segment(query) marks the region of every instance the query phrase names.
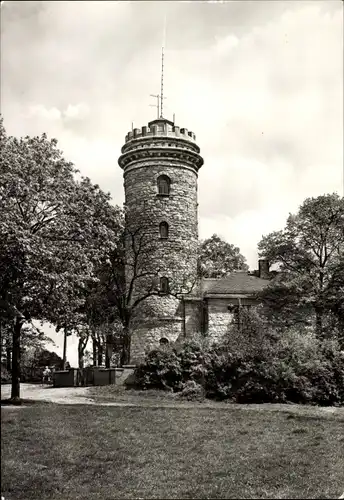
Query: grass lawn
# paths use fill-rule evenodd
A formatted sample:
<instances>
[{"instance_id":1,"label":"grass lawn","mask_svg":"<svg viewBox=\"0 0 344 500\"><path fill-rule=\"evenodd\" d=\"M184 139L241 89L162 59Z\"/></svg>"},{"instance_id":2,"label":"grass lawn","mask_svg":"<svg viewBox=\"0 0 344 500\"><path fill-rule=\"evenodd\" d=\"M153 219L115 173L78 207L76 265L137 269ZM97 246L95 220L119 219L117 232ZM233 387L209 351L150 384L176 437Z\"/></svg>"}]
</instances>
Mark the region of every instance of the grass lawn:
<instances>
[{"instance_id":1,"label":"grass lawn","mask_svg":"<svg viewBox=\"0 0 344 500\"><path fill-rule=\"evenodd\" d=\"M313 416L284 411L246 410L239 407L217 408L147 408L76 406L47 404L16 408L10 407L2 408L2 479L1 490L6 500L92 500L166 498L337 498L344 492L344 415L340 412Z\"/></svg>"},{"instance_id":2,"label":"grass lawn","mask_svg":"<svg viewBox=\"0 0 344 500\"><path fill-rule=\"evenodd\" d=\"M106 386L90 386L88 389L88 396L98 403L110 403L114 402L119 403L142 404L154 404L154 405L166 403L178 403L178 398L176 398L176 393L160 390L150 389L146 390L130 389L126 389L125 386L108 385Z\"/></svg>"}]
</instances>

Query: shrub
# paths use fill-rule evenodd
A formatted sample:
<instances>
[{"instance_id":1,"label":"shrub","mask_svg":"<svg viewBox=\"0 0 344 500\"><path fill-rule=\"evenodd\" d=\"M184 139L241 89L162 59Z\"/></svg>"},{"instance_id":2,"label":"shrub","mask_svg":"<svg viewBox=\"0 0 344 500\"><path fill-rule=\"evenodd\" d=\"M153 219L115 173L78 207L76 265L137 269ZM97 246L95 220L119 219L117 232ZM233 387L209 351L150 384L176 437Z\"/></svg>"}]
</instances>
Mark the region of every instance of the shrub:
<instances>
[{"instance_id":1,"label":"shrub","mask_svg":"<svg viewBox=\"0 0 344 500\"><path fill-rule=\"evenodd\" d=\"M203 386L208 373L208 370L210 362L209 347L206 342L192 341L186 341L181 347L178 353L180 361L180 365L182 373L183 382L192 381Z\"/></svg>"},{"instance_id":2,"label":"shrub","mask_svg":"<svg viewBox=\"0 0 344 500\"><path fill-rule=\"evenodd\" d=\"M314 343L317 344L313 352L309 352L307 359L298 359L293 361L294 371L298 378L294 389L302 402L314 403L322 405L339 404L344 402L344 358L341 353L337 342L325 340L321 341L314 339Z\"/></svg>"},{"instance_id":3,"label":"shrub","mask_svg":"<svg viewBox=\"0 0 344 500\"><path fill-rule=\"evenodd\" d=\"M274 344L274 357L265 350L265 356L243 359L238 369L237 386L232 390L234 399L239 402L289 402L327 405L332 404L342 404L344 400L343 393L344 389L344 358L340 353L339 346L336 342L320 341L311 333L288 331Z\"/></svg>"},{"instance_id":4,"label":"shrub","mask_svg":"<svg viewBox=\"0 0 344 500\"><path fill-rule=\"evenodd\" d=\"M151 350L142 364L137 367L134 374L137 386L143 389L154 388L168 390L176 390L180 389L182 382L182 372L180 364L180 360L175 350L168 347Z\"/></svg>"},{"instance_id":5,"label":"shrub","mask_svg":"<svg viewBox=\"0 0 344 500\"><path fill-rule=\"evenodd\" d=\"M185 399L191 401L202 401L205 397L205 390L203 386L193 380L187 380L189 381L183 383L181 387L181 391L177 394L178 399Z\"/></svg>"},{"instance_id":6,"label":"shrub","mask_svg":"<svg viewBox=\"0 0 344 500\"><path fill-rule=\"evenodd\" d=\"M234 355L246 357L259 356L266 356L271 350L276 339L276 333L270 327L267 321L259 315L259 308L250 308L242 307L240 310L240 327L238 323L232 323L229 327L227 333L224 337L220 345L227 351Z\"/></svg>"},{"instance_id":7,"label":"shrub","mask_svg":"<svg viewBox=\"0 0 344 500\"><path fill-rule=\"evenodd\" d=\"M172 348L168 346L155 349L148 353L143 363L136 368L135 375L137 386L144 389L151 388L167 389L177 391L182 391L188 381L192 381L199 385L203 385L207 375L207 367L210 363L210 359L207 350L203 344L195 341L187 341L180 346L178 350Z\"/></svg>"},{"instance_id":8,"label":"shrub","mask_svg":"<svg viewBox=\"0 0 344 500\"><path fill-rule=\"evenodd\" d=\"M289 329L277 334L267 328L265 337L263 337L264 324L259 323L256 330L254 322L247 311L245 321L241 327L241 331L236 333L237 340L242 335L245 339L240 346L240 341L231 342L229 337L219 344L211 345L205 340L201 342L191 341L185 342L178 350L167 348L156 349L148 354L143 364L138 367L135 374L139 387L165 389L181 392L180 397L188 399L205 397L219 399L227 399L242 403L289 403L287 402L325 405L344 404L344 354L340 349L340 343L335 340L319 340L312 331L304 329L299 330ZM235 334L234 326L230 335ZM255 331L258 338L253 339ZM252 337L252 343L247 340Z\"/></svg>"}]
</instances>

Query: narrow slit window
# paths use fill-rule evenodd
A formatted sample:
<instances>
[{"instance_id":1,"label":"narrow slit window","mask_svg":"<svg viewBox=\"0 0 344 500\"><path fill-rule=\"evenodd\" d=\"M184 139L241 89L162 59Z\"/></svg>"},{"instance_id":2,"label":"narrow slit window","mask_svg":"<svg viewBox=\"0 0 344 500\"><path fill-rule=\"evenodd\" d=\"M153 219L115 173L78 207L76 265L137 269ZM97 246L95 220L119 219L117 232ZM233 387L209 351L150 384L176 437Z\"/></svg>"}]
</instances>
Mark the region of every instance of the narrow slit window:
<instances>
[{"instance_id":1,"label":"narrow slit window","mask_svg":"<svg viewBox=\"0 0 344 500\"><path fill-rule=\"evenodd\" d=\"M159 227L160 237L160 238L165 239L167 239L169 234L169 226L167 222L161 222Z\"/></svg>"},{"instance_id":2,"label":"narrow slit window","mask_svg":"<svg viewBox=\"0 0 344 500\"><path fill-rule=\"evenodd\" d=\"M168 196L170 193L170 181L169 177L165 175L160 175L162 176L159 176L157 181L158 187L158 194Z\"/></svg>"},{"instance_id":3,"label":"narrow slit window","mask_svg":"<svg viewBox=\"0 0 344 500\"><path fill-rule=\"evenodd\" d=\"M160 280L160 292L163 294L168 294L169 292L169 282L168 278L164 277L161 277Z\"/></svg>"}]
</instances>

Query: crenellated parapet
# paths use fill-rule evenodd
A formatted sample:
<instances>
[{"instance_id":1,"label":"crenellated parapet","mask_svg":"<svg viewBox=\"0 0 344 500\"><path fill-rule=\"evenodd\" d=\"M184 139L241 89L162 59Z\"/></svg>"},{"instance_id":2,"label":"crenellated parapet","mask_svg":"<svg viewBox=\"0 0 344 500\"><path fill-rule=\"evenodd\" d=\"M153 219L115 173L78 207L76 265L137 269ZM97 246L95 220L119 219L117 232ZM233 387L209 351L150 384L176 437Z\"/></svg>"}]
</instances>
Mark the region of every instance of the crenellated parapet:
<instances>
[{"instance_id":1,"label":"crenellated parapet","mask_svg":"<svg viewBox=\"0 0 344 500\"><path fill-rule=\"evenodd\" d=\"M142 137L157 136L167 136L184 138L189 141L196 141L196 137L194 133L185 128L180 128L179 126L175 126L174 123L166 119L157 119L148 123L148 126L144 126L140 128L135 128L126 135L125 140L126 144L129 141Z\"/></svg>"},{"instance_id":2,"label":"crenellated parapet","mask_svg":"<svg viewBox=\"0 0 344 500\"><path fill-rule=\"evenodd\" d=\"M120 167L124 169L125 173L133 167L138 168L142 162L165 161L175 164L181 163L185 168L190 168L197 172L199 168L203 165L203 159L200 155L200 149L195 142L196 138L195 134L187 129L176 126L171 121L164 119L159 119L149 122L148 126L144 126L140 129L136 128L129 132L125 138L125 143L121 150L122 154L118 160Z\"/></svg>"}]
</instances>

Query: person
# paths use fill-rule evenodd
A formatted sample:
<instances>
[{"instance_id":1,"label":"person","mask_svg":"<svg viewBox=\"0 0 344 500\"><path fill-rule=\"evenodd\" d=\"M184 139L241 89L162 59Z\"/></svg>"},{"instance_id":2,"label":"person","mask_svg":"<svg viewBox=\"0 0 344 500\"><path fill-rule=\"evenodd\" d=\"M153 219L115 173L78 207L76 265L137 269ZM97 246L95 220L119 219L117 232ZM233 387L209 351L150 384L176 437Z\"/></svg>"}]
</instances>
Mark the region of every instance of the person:
<instances>
[{"instance_id":1,"label":"person","mask_svg":"<svg viewBox=\"0 0 344 500\"><path fill-rule=\"evenodd\" d=\"M69 362L67 361L65 365L65 370L69 370L71 367Z\"/></svg>"},{"instance_id":2,"label":"person","mask_svg":"<svg viewBox=\"0 0 344 500\"><path fill-rule=\"evenodd\" d=\"M46 366L43 372L42 384L46 383L50 383L51 379L51 371L49 367L50 366Z\"/></svg>"}]
</instances>

